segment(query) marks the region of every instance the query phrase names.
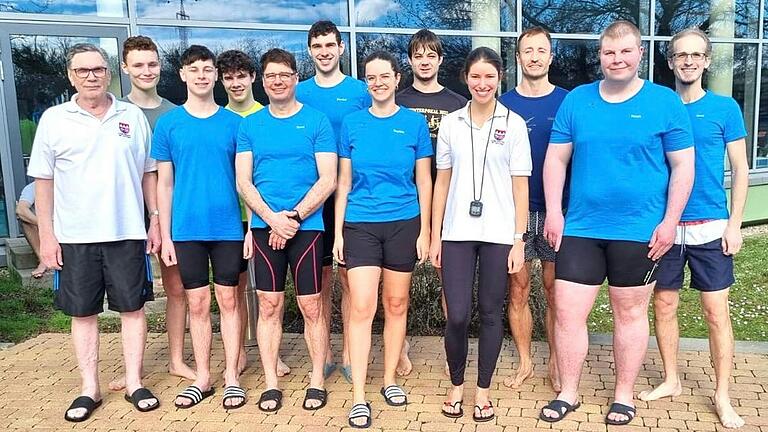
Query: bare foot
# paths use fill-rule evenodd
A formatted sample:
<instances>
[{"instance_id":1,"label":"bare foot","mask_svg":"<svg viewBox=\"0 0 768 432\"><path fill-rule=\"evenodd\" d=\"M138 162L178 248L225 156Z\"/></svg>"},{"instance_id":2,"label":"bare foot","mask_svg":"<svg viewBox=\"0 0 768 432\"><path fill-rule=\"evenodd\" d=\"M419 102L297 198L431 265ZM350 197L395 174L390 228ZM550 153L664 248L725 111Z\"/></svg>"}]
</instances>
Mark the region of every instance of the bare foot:
<instances>
[{"instance_id":1,"label":"bare foot","mask_svg":"<svg viewBox=\"0 0 768 432\"><path fill-rule=\"evenodd\" d=\"M410 345L407 338L404 343L396 369L397 376L406 376L410 374L413 368L412 363L408 356Z\"/></svg>"},{"instance_id":2,"label":"bare foot","mask_svg":"<svg viewBox=\"0 0 768 432\"><path fill-rule=\"evenodd\" d=\"M31 272L31 276L36 279L42 278L48 270L46 266L41 263Z\"/></svg>"},{"instance_id":3,"label":"bare foot","mask_svg":"<svg viewBox=\"0 0 768 432\"><path fill-rule=\"evenodd\" d=\"M651 390L646 390L639 393L638 398L643 401L652 401L667 397L674 397L679 396L682 392L681 381L677 380L673 382L665 381L655 388Z\"/></svg>"},{"instance_id":4,"label":"bare foot","mask_svg":"<svg viewBox=\"0 0 768 432\"><path fill-rule=\"evenodd\" d=\"M114 391L119 391L125 389L125 376L123 375L111 381L108 385L109 390Z\"/></svg>"},{"instance_id":5,"label":"bare foot","mask_svg":"<svg viewBox=\"0 0 768 432\"><path fill-rule=\"evenodd\" d=\"M515 389L520 387L527 379L533 377L534 373L533 366L530 364L526 366L521 365L518 369L517 373L514 377L510 376L504 379L504 386Z\"/></svg>"},{"instance_id":6,"label":"bare foot","mask_svg":"<svg viewBox=\"0 0 768 432\"><path fill-rule=\"evenodd\" d=\"M291 368L284 363L282 359L283 358L278 357L277 370L277 375L278 377L282 377L291 373Z\"/></svg>"},{"instance_id":7,"label":"bare foot","mask_svg":"<svg viewBox=\"0 0 768 432\"><path fill-rule=\"evenodd\" d=\"M550 384L552 388L555 393L560 393L562 390L559 377L559 373L557 369L557 366L555 362L550 361L548 367Z\"/></svg>"},{"instance_id":8,"label":"bare foot","mask_svg":"<svg viewBox=\"0 0 768 432\"><path fill-rule=\"evenodd\" d=\"M744 426L745 422L736 412L732 406L729 399L719 400L715 397L715 405L716 411L722 425L727 428L738 428Z\"/></svg>"},{"instance_id":9,"label":"bare foot","mask_svg":"<svg viewBox=\"0 0 768 432\"><path fill-rule=\"evenodd\" d=\"M169 374L175 376L181 377L192 381L196 380L197 376L196 372L190 367L186 364L182 362L181 364L175 366L172 362L169 366Z\"/></svg>"}]
</instances>

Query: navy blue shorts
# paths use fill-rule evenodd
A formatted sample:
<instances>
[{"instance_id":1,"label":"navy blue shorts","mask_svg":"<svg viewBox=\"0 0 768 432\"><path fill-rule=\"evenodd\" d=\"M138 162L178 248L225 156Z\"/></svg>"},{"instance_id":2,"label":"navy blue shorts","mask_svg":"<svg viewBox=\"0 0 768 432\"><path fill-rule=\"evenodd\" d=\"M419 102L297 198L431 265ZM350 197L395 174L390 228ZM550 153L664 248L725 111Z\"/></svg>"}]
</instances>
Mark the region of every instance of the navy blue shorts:
<instances>
[{"instance_id":1,"label":"navy blue shorts","mask_svg":"<svg viewBox=\"0 0 768 432\"><path fill-rule=\"evenodd\" d=\"M685 264L691 271L691 280L690 287L700 291L709 292L718 291L729 288L734 282L733 256L723 254L721 240L718 239L701 245L682 245L675 244L660 260L658 268L656 289L681 289L683 285Z\"/></svg>"}]
</instances>

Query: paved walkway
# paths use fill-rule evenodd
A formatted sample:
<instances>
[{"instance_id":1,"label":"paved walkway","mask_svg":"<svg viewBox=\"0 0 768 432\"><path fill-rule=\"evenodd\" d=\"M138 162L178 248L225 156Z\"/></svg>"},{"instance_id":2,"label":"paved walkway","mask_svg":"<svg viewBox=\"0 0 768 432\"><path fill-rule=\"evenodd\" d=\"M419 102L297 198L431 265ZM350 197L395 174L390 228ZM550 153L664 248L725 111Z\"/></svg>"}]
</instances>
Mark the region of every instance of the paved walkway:
<instances>
[{"instance_id":1,"label":"paved walkway","mask_svg":"<svg viewBox=\"0 0 768 432\"><path fill-rule=\"evenodd\" d=\"M294 371L282 381L285 391L284 407L276 414L266 415L258 410L255 403L263 383L256 348L250 348L249 358L252 362L242 382L251 399L245 407L229 413L221 407L221 379L217 383L217 395L191 410L179 410L173 407L173 396L184 386L182 380L166 374L167 347L165 334L153 334L149 336L145 367L148 374L145 383L161 398L162 406L152 413L139 414L119 394L104 392L104 405L86 422L76 425L63 421L63 412L78 392L78 377L69 337L64 334L45 334L0 352L0 431L34 430L149 431L340 431L347 426L346 417L350 406L351 388L337 372L328 381L329 399L327 407L313 414L301 408L309 365L302 335L285 335L282 356ZM374 413L374 430L457 432L521 432L551 428L549 424L537 420L539 408L554 396L545 379L544 355L548 352L544 343L535 343L536 376L520 389L513 392L499 383L512 372L513 351L506 341L491 394L496 406L497 420L477 426L471 419L471 404L463 419L452 420L440 415L440 409L450 383L443 373L442 341L436 337L411 338L414 371L403 383L411 402L406 408L392 408L385 405L379 393L382 369L381 338L376 336L371 368L372 383L367 386ZM602 421L613 389L612 351L609 345L591 345L580 389L583 396L581 408L552 428L565 430L635 432L713 431L721 430L711 404L713 371L706 351L684 351L680 356L684 390L681 397L648 403L637 401L639 415L630 426L607 428ZM738 411L748 423L741 431L768 432L768 354L736 354L732 396ZM111 334L101 338L101 367L102 387L121 370L119 336ZM648 360L637 381L637 392L660 380L661 361L657 351L649 351ZM224 367L221 340L215 337L212 368L217 371ZM466 400L473 400L475 375L467 374ZM470 346L470 372L475 370L476 340ZM337 335L333 346L338 350L339 339Z\"/></svg>"}]
</instances>

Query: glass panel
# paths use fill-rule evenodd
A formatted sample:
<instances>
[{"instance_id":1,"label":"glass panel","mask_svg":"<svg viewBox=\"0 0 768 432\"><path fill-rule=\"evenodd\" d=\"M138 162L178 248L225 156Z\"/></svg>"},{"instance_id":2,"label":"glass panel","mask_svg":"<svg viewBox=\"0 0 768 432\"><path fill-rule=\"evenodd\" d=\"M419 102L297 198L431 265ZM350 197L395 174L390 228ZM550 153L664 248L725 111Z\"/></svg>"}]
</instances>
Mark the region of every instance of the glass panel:
<instances>
[{"instance_id":1,"label":"glass panel","mask_svg":"<svg viewBox=\"0 0 768 432\"><path fill-rule=\"evenodd\" d=\"M756 93L757 51L757 45L747 44L713 43L712 62L704 76L703 83L704 88L719 94L733 97L740 107L744 116L745 124L748 135L746 139L749 164L752 166L752 154L754 107ZM657 60L654 69L654 80L658 83L674 89L674 76L665 60L668 42L658 42L656 52ZM761 133L767 126L761 120L758 133L758 140L765 147L765 138L760 138Z\"/></svg>"},{"instance_id":2,"label":"glass panel","mask_svg":"<svg viewBox=\"0 0 768 432\"><path fill-rule=\"evenodd\" d=\"M553 63L550 69L550 79L552 83L570 90L579 85L589 83L602 78L602 73L600 69L599 50L599 42L595 40L574 40L554 39L552 48L554 57ZM648 62L646 53L643 58L638 75L642 78L648 78ZM647 53L648 42L643 42L642 44Z\"/></svg>"},{"instance_id":3,"label":"glass panel","mask_svg":"<svg viewBox=\"0 0 768 432\"><path fill-rule=\"evenodd\" d=\"M217 54L229 49L239 49L251 56L257 64L262 54L273 47L280 47L293 53L296 57L299 76L302 80L314 75L314 66L307 49L307 32L285 31L250 30L196 28L182 27L157 27L143 26L138 28L140 34L151 37L158 45L162 62L161 77L158 87L158 91L160 95L177 104L184 103L187 94L186 86L179 77L180 57L186 46L182 41L186 39L189 44L203 44ZM267 98L263 90L260 73L253 85L254 96L262 104L267 104ZM221 84L217 83L215 90L216 101L221 105L227 105L227 96ZM347 50L342 57L341 62L342 71L350 73L350 59ZM349 34L342 32L342 41L349 47Z\"/></svg>"},{"instance_id":4,"label":"glass panel","mask_svg":"<svg viewBox=\"0 0 768 432\"><path fill-rule=\"evenodd\" d=\"M756 169L761 168L765 169L768 168L768 45L763 45L761 85L762 90L760 95L759 116L757 135L757 144L756 155L753 167ZM750 152L750 156L753 154Z\"/></svg>"},{"instance_id":5,"label":"glass panel","mask_svg":"<svg viewBox=\"0 0 768 432\"><path fill-rule=\"evenodd\" d=\"M466 30L472 30L486 32L515 31L515 0L355 0L357 26L366 26L400 28L420 28Z\"/></svg>"},{"instance_id":6,"label":"glass panel","mask_svg":"<svg viewBox=\"0 0 768 432\"><path fill-rule=\"evenodd\" d=\"M535 26L542 26L554 33L579 33L598 34L611 23L620 19L627 20L638 25L642 34L647 35L649 31L649 0L631 0L618 2L611 0L581 1L562 0L524 0L522 6L523 28Z\"/></svg>"},{"instance_id":7,"label":"glass panel","mask_svg":"<svg viewBox=\"0 0 768 432\"><path fill-rule=\"evenodd\" d=\"M311 24L320 19L330 19L338 25L349 25L347 0L275 0L271 1L261 0L228 0L224 6L221 2L211 0L136 0L138 18L158 18L184 20L211 20L216 21L239 22L292 24Z\"/></svg>"},{"instance_id":8,"label":"glass panel","mask_svg":"<svg viewBox=\"0 0 768 432\"><path fill-rule=\"evenodd\" d=\"M712 37L730 38L735 37L754 38L758 37L758 22L759 0L656 0L656 35L670 36L677 32L690 27L697 27L705 31Z\"/></svg>"},{"instance_id":9,"label":"glass panel","mask_svg":"<svg viewBox=\"0 0 768 432\"><path fill-rule=\"evenodd\" d=\"M104 17L125 17L127 14L126 0L12 0L0 0L0 12L12 12L46 14L87 15L94 15Z\"/></svg>"},{"instance_id":10,"label":"glass panel","mask_svg":"<svg viewBox=\"0 0 768 432\"><path fill-rule=\"evenodd\" d=\"M515 86L516 67L515 58L515 38L440 36L443 47L444 59L439 71L438 79L441 84L450 89L469 98L469 92L461 77L465 59L471 50L478 46L488 46L501 53L505 71L505 76L500 89L502 93ZM412 84L413 78L408 61L408 43L411 35L383 34L359 34L357 36L357 52L358 76L362 77L364 73L364 60L366 56L376 50L382 49L391 53L398 59L403 72L399 88L406 88Z\"/></svg>"}]
</instances>

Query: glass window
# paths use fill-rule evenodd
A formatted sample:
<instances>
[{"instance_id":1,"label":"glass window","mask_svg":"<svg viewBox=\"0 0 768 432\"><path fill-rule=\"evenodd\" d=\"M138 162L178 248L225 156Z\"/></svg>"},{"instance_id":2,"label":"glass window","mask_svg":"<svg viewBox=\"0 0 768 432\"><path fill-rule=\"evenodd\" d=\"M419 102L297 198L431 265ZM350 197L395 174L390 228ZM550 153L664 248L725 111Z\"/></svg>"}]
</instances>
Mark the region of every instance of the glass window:
<instances>
[{"instance_id":1,"label":"glass window","mask_svg":"<svg viewBox=\"0 0 768 432\"><path fill-rule=\"evenodd\" d=\"M126 0L69 0L65 1L37 0L0 0L0 12L11 12L45 14L86 15L94 15L104 17L125 17L127 14Z\"/></svg>"},{"instance_id":2,"label":"glass window","mask_svg":"<svg viewBox=\"0 0 768 432\"><path fill-rule=\"evenodd\" d=\"M580 1L564 0L524 0L522 6L523 28L535 26L541 26L554 33L577 33L598 34L611 23L621 19L630 21L638 25L642 34L647 35L649 31L649 0L631 0L618 2L613 0Z\"/></svg>"},{"instance_id":3,"label":"glass window","mask_svg":"<svg viewBox=\"0 0 768 432\"><path fill-rule=\"evenodd\" d=\"M158 18L184 20L204 20L238 22L293 24L311 24L320 19L330 19L338 25L349 25L347 0L274 0L270 1L260 0L228 0L225 5L218 1L212 0L137 0L137 15L141 18Z\"/></svg>"},{"instance_id":4,"label":"glass window","mask_svg":"<svg viewBox=\"0 0 768 432\"><path fill-rule=\"evenodd\" d=\"M468 98L470 97L467 87L461 77L465 59L473 48L479 46L488 46L501 53L505 69L505 77L501 85L501 93L515 87L515 42L513 38L477 37L441 36L441 41L443 46L444 60L440 67L438 78L439 82L446 87ZM412 84L413 78L408 61L408 43L411 35L383 34L375 33L357 33L357 55L358 77L364 76L364 60L366 56L376 50L382 49L391 53L398 59L403 72L399 88L406 88Z\"/></svg>"},{"instance_id":5,"label":"glass window","mask_svg":"<svg viewBox=\"0 0 768 432\"><path fill-rule=\"evenodd\" d=\"M599 40L574 40L554 39L552 49L554 57L553 63L550 68L550 81L554 84L570 90L579 85L586 84L602 78L599 55ZM648 57L647 53L648 43L643 41L643 46L646 51L639 69L639 76L645 79L648 75Z\"/></svg>"},{"instance_id":6,"label":"glass window","mask_svg":"<svg viewBox=\"0 0 768 432\"><path fill-rule=\"evenodd\" d=\"M750 166L752 166L753 154L753 120L755 115L754 108L756 94L757 52L757 45L749 44L715 43L713 48L711 64L704 76L703 83L704 88L719 94L733 97L741 108L743 114L748 135L746 139ZM668 42L658 42L656 62L654 69L654 80L658 83L674 89L674 76L666 61ZM758 131L763 130L768 126L761 121ZM761 133L757 132L759 142ZM765 146L764 137L761 144Z\"/></svg>"},{"instance_id":7,"label":"glass window","mask_svg":"<svg viewBox=\"0 0 768 432\"><path fill-rule=\"evenodd\" d=\"M486 32L515 31L515 0L355 0L356 24L362 26L401 28L420 28L466 30L472 30Z\"/></svg>"},{"instance_id":8,"label":"glass window","mask_svg":"<svg viewBox=\"0 0 768 432\"><path fill-rule=\"evenodd\" d=\"M677 32L690 27L696 27L705 31L712 37L731 38L735 37L754 38L758 37L758 22L759 0L656 0L656 35L670 36Z\"/></svg>"},{"instance_id":9,"label":"glass window","mask_svg":"<svg viewBox=\"0 0 768 432\"><path fill-rule=\"evenodd\" d=\"M768 45L763 45L762 69L761 82L760 106L757 136L757 144L756 149L749 154L754 154L754 161L753 168L758 169L768 169Z\"/></svg>"},{"instance_id":10,"label":"glass window","mask_svg":"<svg viewBox=\"0 0 768 432\"><path fill-rule=\"evenodd\" d=\"M186 99L186 87L179 77L180 57L186 46L182 41L186 40L189 44L203 44L217 54L229 49L239 49L250 55L258 65L260 56L269 49L277 47L290 51L296 56L298 72L301 80L314 75L314 66L307 49L307 32L289 31L245 30L179 27L161 27L141 26L138 33L151 37L158 45L162 64L161 77L158 87L159 94L177 104L183 103ZM262 88L261 73L253 84L254 95L260 103L267 104L267 98ZM221 105L226 105L227 97L222 85L218 82L215 89L215 100ZM349 53L345 52L341 60L342 71L346 73L350 71ZM349 47L349 35L342 32L342 41Z\"/></svg>"}]
</instances>

